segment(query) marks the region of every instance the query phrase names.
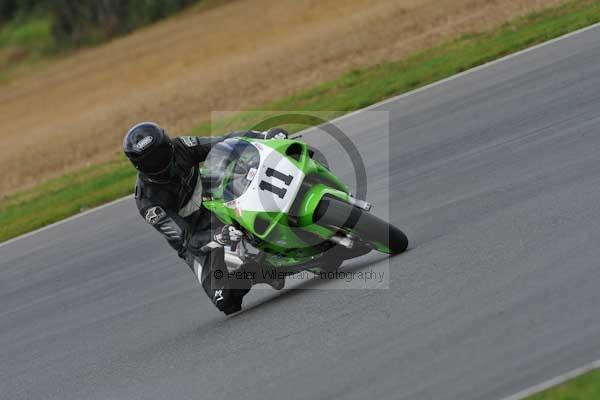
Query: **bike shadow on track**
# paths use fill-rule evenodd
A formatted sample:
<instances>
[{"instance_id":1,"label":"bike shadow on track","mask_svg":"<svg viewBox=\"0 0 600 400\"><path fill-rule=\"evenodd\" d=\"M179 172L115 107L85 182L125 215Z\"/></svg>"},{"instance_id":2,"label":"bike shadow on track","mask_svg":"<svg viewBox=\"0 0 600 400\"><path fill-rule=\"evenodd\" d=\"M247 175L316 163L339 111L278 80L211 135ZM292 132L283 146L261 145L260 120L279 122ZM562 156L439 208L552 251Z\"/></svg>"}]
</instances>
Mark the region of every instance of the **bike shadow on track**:
<instances>
[{"instance_id":1,"label":"bike shadow on track","mask_svg":"<svg viewBox=\"0 0 600 400\"><path fill-rule=\"evenodd\" d=\"M283 301L289 300L301 295L305 294L307 290L316 289L320 286L326 285L331 280L315 276L314 279L299 283L290 288L286 288L250 303L242 308L242 310L229 316L228 319L234 319L237 317L246 316L266 307L272 307ZM370 254L350 261L347 265L343 265L340 269L341 272L358 272L390 258L389 256L381 254L373 255Z\"/></svg>"},{"instance_id":2,"label":"bike shadow on track","mask_svg":"<svg viewBox=\"0 0 600 400\"><path fill-rule=\"evenodd\" d=\"M327 284L331 280L315 277L315 279L300 283L290 288L277 292L266 289L267 293L251 301L239 312L227 317L221 314L214 313L210 318L197 324L193 324L187 329L179 332L174 336L168 336L159 340L143 346L132 353L128 353L129 359L137 357L143 358L150 354L168 355L177 353L177 351L198 345L200 341L209 340L214 329L219 329L220 334L227 335L237 335L244 331L244 327L256 319L260 312L266 312L270 307L275 308L283 302L297 300L298 296L311 294L306 292ZM351 260L340 269L344 272L357 272L391 259L387 256L382 254L373 254ZM235 343L242 345L248 341L241 336ZM155 352L160 349L159 353Z\"/></svg>"}]
</instances>

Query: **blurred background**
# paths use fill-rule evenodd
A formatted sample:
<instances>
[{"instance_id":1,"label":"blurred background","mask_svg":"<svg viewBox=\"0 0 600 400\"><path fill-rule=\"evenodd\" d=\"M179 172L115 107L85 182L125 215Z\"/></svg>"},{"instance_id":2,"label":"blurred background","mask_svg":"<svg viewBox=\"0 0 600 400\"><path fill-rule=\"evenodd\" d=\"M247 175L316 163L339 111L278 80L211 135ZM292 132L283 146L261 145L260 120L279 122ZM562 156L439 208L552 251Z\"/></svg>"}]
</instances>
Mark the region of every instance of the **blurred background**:
<instances>
[{"instance_id":1,"label":"blurred background","mask_svg":"<svg viewBox=\"0 0 600 400\"><path fill-rule=\"evenodd\" d=\"M199 124L209 121L211 111L259 108L268 102L327 81L354 69L394 60L452 38L500 25L516 17L565 2L561 0L262 0L125 0L0 0L0 169L4 172L0 184L0 195L4 196L56 176L117 157L122 136L129 125L142 120L156 120L175 135L187 133Z\"/></svg>"}]
</instances>

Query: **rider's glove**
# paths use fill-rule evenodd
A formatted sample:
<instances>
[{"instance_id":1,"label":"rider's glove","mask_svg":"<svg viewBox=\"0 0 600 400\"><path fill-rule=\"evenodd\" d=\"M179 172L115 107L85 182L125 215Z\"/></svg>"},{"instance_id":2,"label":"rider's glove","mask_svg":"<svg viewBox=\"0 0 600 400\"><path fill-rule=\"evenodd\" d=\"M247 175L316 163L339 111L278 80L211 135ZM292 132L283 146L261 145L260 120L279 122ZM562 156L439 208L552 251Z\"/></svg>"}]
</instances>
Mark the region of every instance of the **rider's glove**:
<instances>
[{"instance_id":1,"label":"rider's glove","mask_svg":"<svg viewBox=\"0 0 600 400\"><path fill-rule=\"evenodd\" d=\"M219 232L214 235L214 240L218 243L223 246L234 244L239 242L242 238L243 232L239 230L232 225L225 225Z\"/></svg>"},{"instance_id":2,"label":"rider's glove","mask_svg":"<svg viewBox=\"0 0 600 400\"><path fill-rule=\"evenodd\" d=\"M264 132L265 138L266 139L288 139L289 135L287 131L281 128L272 128Z\"/></svg>"}]
</instances>

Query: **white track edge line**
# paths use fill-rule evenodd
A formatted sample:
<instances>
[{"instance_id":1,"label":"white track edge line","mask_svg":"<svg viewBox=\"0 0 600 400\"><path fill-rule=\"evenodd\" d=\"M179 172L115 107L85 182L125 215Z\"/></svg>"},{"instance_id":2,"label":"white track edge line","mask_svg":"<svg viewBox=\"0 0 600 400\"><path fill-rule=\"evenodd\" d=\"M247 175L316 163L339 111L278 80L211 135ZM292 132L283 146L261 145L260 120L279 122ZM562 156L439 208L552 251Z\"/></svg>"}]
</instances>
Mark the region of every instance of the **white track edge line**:
<instances>
[{"instance_id":1,"label":"white track edge line","mask_svg":"<svg viewBox=\"0 0 600 400\"><path fill-rule=\"evenodd\" d=\"M506 397L500 400L520 400L566 382L567 381L582 375L593 370L600 368L600 359L585 365L538 384L530 387L510 396Z\"/></svg>"},{"instance_id":2,"label":"white track edge line","mask_svg":"<svg viewBox=\"0 0 600 400\"><path fill-rule=\"evenodd\" d=\"M402 98L407 97L460 78L483 69L519 56L557 42L599 27L600 23L591 25L525 49L519 51L462 72L410 91L374 104L359 110L354 111L331 120L332 123L339 121L390 103ZM31 236L41 232L55 227L91 213L108 207L125 200L133 195L129 195L103 205L69 217L33 231L8 240L0 244L0 248L14 242Z\"/></svg>"},{"instance_id":3,"label":"white track edge line","mask_svg":"<svg viewBox=\"0 0 600 400\"><path fill-rule=\"evenodd\" d=\"M133 195L129 195L122 197L105 204L99 206L76 214L64 219L43 227L8 240L0 244L0 248L10 244L21 239L25 239L26 238L47 230L51 229L57 226L71 221L78 218L112 206L133 197Z\"/></svg>"}]
</instances>

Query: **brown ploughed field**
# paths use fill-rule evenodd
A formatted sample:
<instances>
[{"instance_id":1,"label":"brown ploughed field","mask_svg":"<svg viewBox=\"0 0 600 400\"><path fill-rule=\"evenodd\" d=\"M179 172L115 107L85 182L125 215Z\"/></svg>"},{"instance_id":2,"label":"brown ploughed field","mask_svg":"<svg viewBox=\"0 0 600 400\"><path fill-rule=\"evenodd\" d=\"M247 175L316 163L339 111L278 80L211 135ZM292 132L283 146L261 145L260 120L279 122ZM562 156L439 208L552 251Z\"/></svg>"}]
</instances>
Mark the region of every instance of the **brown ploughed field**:
<instances>
[{"instance_id":1,"label":"brown ploughed field","mask_svg":"<svg viewBox=\"0 0 600 400\"><path fill-rule=\"evenodd\" d=\"M83 50L0 84L0 170L4 171L0 185L0 194L4 194L87 164L112 158L118 153L127 127L140 120L153 120L163 124L172 135L183 134L191 128L209 120L211 111L247 109L331 79L353 68L393 60L464 33L488 29L527 13L560 4L566 0L238 0L218 3L213 7L200 7L99 47Z\"/></svg>"}]
</instances>

